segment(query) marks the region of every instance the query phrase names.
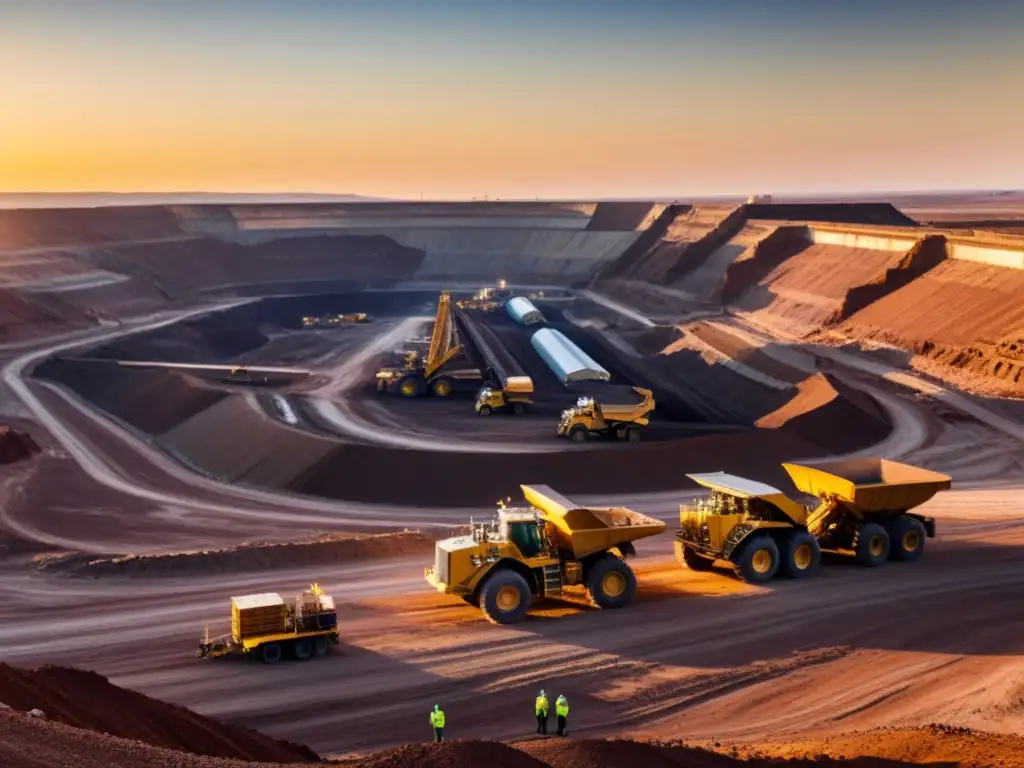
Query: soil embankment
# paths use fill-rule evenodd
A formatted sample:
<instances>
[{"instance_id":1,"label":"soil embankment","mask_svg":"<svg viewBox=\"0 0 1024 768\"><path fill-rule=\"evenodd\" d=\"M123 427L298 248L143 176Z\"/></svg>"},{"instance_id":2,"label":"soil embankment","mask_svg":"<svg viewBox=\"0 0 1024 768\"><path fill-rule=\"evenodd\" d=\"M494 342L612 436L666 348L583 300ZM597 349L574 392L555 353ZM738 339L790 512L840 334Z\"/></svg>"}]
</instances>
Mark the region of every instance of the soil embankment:
<instances>
[{"instance_id":1,"label":"soil embankment","mask_svg":"<svg viewBox=\"0 0 1024 768\"><path fill-rule=\"evenodd\" d=\"M325 534L300 541L280 544L256 543L223 549L163 554L101 557L76 554L39 558L36 569L92 578L113 575L139 577L186 576L257 571L302 566L335 565L339 563L429 553L433 551L435 536L419 532L371 535Z\"/></svg>"},{"instance_id":2,"label":"soil embankment","mask_svg":"<svg viewBox=\"0 0 1024 768\"><path fill-rule=\"evenodd\" d=\"M151 745L208 756L283 763L310 762L319 757L306 747L272 739L252 730L221 723L188 710L113 685L105 678L92 672L49 665L32 671L0 664L0 701L16 710L27 711L38 708L49 719L66 725L144 742ZM0 724L5 722L0 712Z\"/></svg>"},{"instance_id":3,"label":"soil embankment","mask_svg":"<svg viewBox=\"0 0 1024 768\"><path fill-rule=\"evenodd\" d=\"M884 412L872 398L847 386L831 375L818 373L797 384L797 393L787 404L757 420L758 428L785 429L811 442L821 445L823 449L840 453L851 452L868 444L882 441L890 432L892 427Z\"/></svg>"}]
</instances>

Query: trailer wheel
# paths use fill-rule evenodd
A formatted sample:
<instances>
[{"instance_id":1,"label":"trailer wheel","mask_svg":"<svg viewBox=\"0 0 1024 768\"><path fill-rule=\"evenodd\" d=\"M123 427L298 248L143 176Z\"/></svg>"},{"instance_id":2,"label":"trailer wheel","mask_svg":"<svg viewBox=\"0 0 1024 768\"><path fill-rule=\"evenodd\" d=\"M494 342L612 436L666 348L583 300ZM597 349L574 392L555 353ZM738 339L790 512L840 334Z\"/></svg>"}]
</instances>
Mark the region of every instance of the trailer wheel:
<instances>
[{"instance_id":1,"label":"trailer wheel","mask_svg":"<svg viewBox=\"0 0 1024 768\"><path fill-rule=\"evenodd\" d=\"M296 659L301 661L308 660L313 654L313 646L308 637L294 641L292 650Z\"/></svg>"},{"instance_id":2,"label":"trailer wheel","mask_svg":"<svg viewBox=\"0 0 1024 768\"><path fill-rule=\"evenodd\" d=\"M322 657L327 655L329 651L329 640L323 636L318 636L313 640L314 652L317 657Z\"/></svg>"},{"instance_id":3,"label":"trailer wheel","mask_svg":"<svg viewBox=\"0 0 1024 768\"><path fill-rule=\"evenodd\" d=\"M488 577L482 588L480 596L480 606L488 620L496 624L510 624L520 621L526 616L532 601L531 590L525 578L518 573L508 568L502 568Z\"/></svg>"},{"instance_id":4,"label":"trailer wheel","mask_svg":"<svg viewBox=\"0 0 1024 768\"><path fill-rule=\"evenodd\" d=\"M921 558L924 553L925 542L927 534L924 525L917 519L901 515L893 520L886 526L890 541L890 548L889 557L893 560L907 562L912 562Z\"/></svg>"},{"instance_id":5,"label":"trailer wheel","mask_svg":"<svg viewBox=\"0 0 1024 768\"><path fill-rule=\"evenodd\" d=\"M573 442L580 443L586 442L588 440L589 434L587 429L581 425L576 425L569 430L569 437Z\"/></svg>"},{"instance_id":6,"label":"trailer wheel","mask_svg":"<svg viewBox=\"0 0 1024 768\"><path fill-rule=\"evenodd\" d=\"M447 378L439 378L431 381L431 390L434 395L438 397L446 397L452 394L454 387L452 381Z\"/></svg>"},{"instance_id":7,"label":"trailer wheel","mask_svg":"<svg viewBox=\"0 0 1024 768\"><path fill-rule=\"evenodd\" d=\"M487 405L482 405L478 412L480 416L487 416L491 415L492 411L491 407Z\"/></svg>"},{"instance_id":8,"label":"trailer wheel","mask_svg":"<svg viewBox=\"0 0 1024 768\"><path fill-rule=\"evenodd\" d=\"M744 581L757 584L766 582L774 577L779 567L780 556L778 547L773 539L766 535L757 535L752 537L746 542L741 551L734 561L737 573Z\"/></svg>"},{"instance_id":9,"label":"trailer wheel","mask_svg":"<svg viewBox=\"0 0 1024 768\"><path fill-rule=\"evenodd\" d=\"M789 578L801 578L809 575L814 572L820 562L821 554L820 545L813 535L805 531L796 531L786 538L780 560L780 573Z\"/></svg>"},{"instance_id":10,"label":"trailer wheel","mask_svg":"<svg viewBox=\"0 0 1024 768\"><path fill-rule=\"evenodd\" d=\"M267 664L275 664L281 660L282 656L282 649L280 645L276 643L269 643L261 646L260 651L261 660Z\"/></svg>"},{"instance_id":11,"label":"trailer wheel","mask_svg":"<svg viewBox=\"0 0 1024 768\"><path fill-rule=\"evenodd\" d=\"M857 561L866 567L874 567L883 563L888 559L890 551L890 538L884 527L876 523L866 523L861 526L858 533L858 541L855 549Z\"/></svg>"},{"instance_id":12,"label":"trailer wheel","mask_svg":"<svg viewBox=\"0 0 1024 768\"><path fill-rule=\"evenodd\" d=\"M636 578L632 568L620 558L609 554L604 554L589 566L587 577L587 591L592 604L603 609L614 609L623 607L631 602L635 596L636 588Z\"/></svg>"},{"instance_id":13,"label":"trailer wheel","mask_svg":"<svg viewBox=\"0 0 1024 768\"><path fill-rule=\"evenodd\" d=\"M702 572L712 570L714 563L714 559L702 555L698 553L693 549L677 539L674 543L677 560L683 567L696 572Z\"/></svg>"},{"instance_id":14,"label":"trailer wheel","mask_svg":"<svg viewBox=\"0 0 1024 768\"><path fill-rule=\"evenodd\" d=\"M636 426L631 426L626 428L625 433L625 438L627 442L636 443L640 441L642 436L642 433L640 428Z\"/></svg>"},{"instance_id":15,"label":"trailer wheel","mask_svg":"<svg viewBox=\"0 0 1024 768\"><path fill-rule=\"evenodd\" d=\"M514 403L512 408L514 415L522 415L525 410L525 406L521 403Z\"/></svg>"}]
</instances>

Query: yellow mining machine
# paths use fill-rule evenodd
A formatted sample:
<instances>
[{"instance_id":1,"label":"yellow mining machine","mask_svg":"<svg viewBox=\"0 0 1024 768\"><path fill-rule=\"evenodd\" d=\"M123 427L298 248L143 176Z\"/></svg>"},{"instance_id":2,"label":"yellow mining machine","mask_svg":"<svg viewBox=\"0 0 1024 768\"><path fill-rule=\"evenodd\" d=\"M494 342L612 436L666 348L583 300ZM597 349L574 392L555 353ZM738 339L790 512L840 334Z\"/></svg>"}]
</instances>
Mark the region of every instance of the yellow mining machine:
<instances>
[{"instance_id":1,"label":"yellow mining machine","mask_svg":"<svg viewBox=\"0 0 1024 768\"><path fill-rule=\"evenodd\" d=\"M197 651L198 658L214 658L227 655L239 655L257 657L269 664L277 663L286 653L294 659L303 660L327 654L331 644L339 644L337 612L332 598L321 590L315 582L289 605L279 594L269 593L231 597L231 633L211 639L207 629Z\"/></svg>"},{"instance_id":2,"label":"yellow mining machine","mask_svg":"<svg viewBox=\"0 0 1024 768\"><path fill-rule=\"evenodd\" d=\"M449 396L458 388L471 387L476 390L484 379L479 369L450 369L449 365L464 349L459 337L449 292L443 292L439 298L429 348L426 358L416 354L408 355L402 368L383 368L376 373L377 390L381 392L396 392L404 396L413 397L429 393L441 397Z\"/></svg>"},{"instance_id":3,"label":"yellow mining machine","mask_svg":"<svg viewBox=\"0 0 1024 768\"><path fill-rule=\"evenodd\" d=\"M909 511L951 486L951 479L946 475L884 459L868 458L844 460L814 465L782 464L798 490L818 499L817 503L806 507L770 485L722 472L687 475L694 481L712 491L706 500L680 507L680 526L675 543L677 557L684 566L697 571L710 569L716 559L730 562L740 577L751 583L764 583L778 574L797 579L816 570L822 550L852 554L859 563L873 568L888 560L915 561L923 555L926 538L935 538L935 520Z\"/></svg>"},{"instance_id":4,"label":"yellow mining machine","mask_svg":"<svg viewBox=\"0 0 1024 768\"><path fill-rule=\"evenodd\" d=\"M593 605L607 609L624 607L632 601L636 588L636 577L624 558L635 553L633 541L663 532L667 524L625 508L590 508L578 506L546 486L522 486L526 504L510 508L502 502L492 523L471 523L471 533L437 542L434 566L425 569L425 579L440 592L461 596L466 602L479 607L490 622L507 625L524 619L534 599L561 598L565 587L583 585Z\"/></svg>"},{"instance_id":5,"label":"yellow mining machine","mask_svg":"<svg viewBox=\"0 0 1024 768\"><path fill-rule=\"evenodd\" d=\"M575 407L563 410L557 430L559 436L567 437L575 442L584 442L592 436L612 436L630 442L637 442L641 439L644 429L649 423L648 415L656 408L652 391L639 387L632 387L633 391L642 396L644 400L634 405L618 405L600 402L592 397L580 397Z\"/></svg>"},{"instance_id":6,"label":"yellow mining machine","mask_svg":"<svg viewBox=\"0 0 1024 768\"><path fill-rule=\"evenodd\" d=\"M501 386L487 385L479 391L475 405L475 410L479 416L488 416L496 412L510 412L518 415L523 413L534 403L533 398L534 387L532 379L527 376L507 376Z\"/></svg>"}]
</instances>

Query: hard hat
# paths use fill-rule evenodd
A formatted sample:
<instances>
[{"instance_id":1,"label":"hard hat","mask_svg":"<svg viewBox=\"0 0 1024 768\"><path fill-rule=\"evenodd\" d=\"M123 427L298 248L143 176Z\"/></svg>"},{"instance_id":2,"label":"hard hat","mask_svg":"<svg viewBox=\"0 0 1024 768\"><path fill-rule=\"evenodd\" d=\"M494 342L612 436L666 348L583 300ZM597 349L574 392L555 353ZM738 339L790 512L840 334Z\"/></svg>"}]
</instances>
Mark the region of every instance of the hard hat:
<instances>
[{"instance_id":1,"label":"hard hat","mask_svg":"<svg viewBox=\"0 0 1024 768\"><path fill-rule=\"evenodd\" d=\"M439 711L439 705L434 704L434 710L437 711Z\"/></svg>"},{"instance_id":2,"label":"hard hat","mask_svg":"<svg viewBox=\"0 0 1024 768\"><path fill-rule=\"evenodd\" d=\"M545 692L544 693L544 689L541 689L539 694L543 696Z\"/></svg>"}]
</instances>

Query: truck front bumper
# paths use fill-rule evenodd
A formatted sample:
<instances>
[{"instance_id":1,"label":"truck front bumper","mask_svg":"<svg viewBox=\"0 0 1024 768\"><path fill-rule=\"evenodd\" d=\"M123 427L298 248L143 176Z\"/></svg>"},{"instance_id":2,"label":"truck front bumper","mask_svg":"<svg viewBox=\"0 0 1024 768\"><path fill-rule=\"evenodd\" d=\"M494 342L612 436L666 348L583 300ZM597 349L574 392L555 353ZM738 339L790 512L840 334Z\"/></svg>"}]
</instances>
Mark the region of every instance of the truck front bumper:
<instances>
[{"instance_id":1,"label":"truck front bumper","mask_svg":"<svg viewBox=\"0 0 1024 768\"><path fill-rule=\"evenodd\" d=\"M424 572L424 577L426 581L438 591L444 594L459 595L466 595L470 593L468 589L464 587L456 585L452 585L439 581L436 576L435 569L431 567L425 567Z\"/></svg>"}]
</instances>

